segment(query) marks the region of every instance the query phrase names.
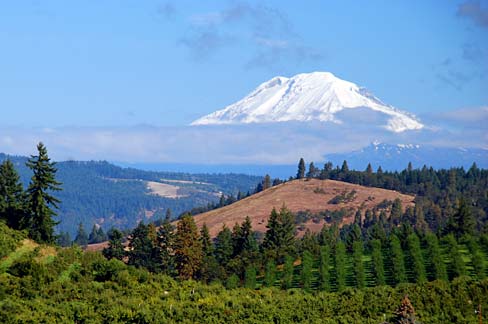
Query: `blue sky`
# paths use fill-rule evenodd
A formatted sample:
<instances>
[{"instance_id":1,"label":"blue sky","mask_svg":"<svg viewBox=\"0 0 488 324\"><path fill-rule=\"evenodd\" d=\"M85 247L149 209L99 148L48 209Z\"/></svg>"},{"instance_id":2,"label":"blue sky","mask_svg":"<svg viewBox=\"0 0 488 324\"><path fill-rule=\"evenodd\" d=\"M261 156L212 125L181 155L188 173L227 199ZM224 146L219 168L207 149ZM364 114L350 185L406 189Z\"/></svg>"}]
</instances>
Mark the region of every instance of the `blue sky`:
<instances>
[{"instance_id":1,"label":"blue sky","mask_svg":"<svg viewBox=\"0 0 488 324\"><path fill-rule=\"evenodd\" d=\"M0 127L125 126L144 124L158 126L182 126L201 116L239 100L259 84L276 75L290 76L299 73L319 70L332 72L342 78L367 87L385 102L419 115L488 106L488 1L292 1L163 1L141 0L19 1L0 2Z\"/></svg>"}]
</instances>

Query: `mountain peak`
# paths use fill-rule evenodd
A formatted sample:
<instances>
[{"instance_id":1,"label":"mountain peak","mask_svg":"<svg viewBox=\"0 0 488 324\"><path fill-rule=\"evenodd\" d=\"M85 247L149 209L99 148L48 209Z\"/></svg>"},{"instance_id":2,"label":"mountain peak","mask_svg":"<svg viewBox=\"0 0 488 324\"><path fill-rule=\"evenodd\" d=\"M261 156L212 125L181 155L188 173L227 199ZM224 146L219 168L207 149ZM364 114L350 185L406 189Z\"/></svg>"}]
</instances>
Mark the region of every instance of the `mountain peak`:
<instances>
[{"instance_id":1,"label":"mountain peak","mask_svg":"<svg viewBox=\"0 0 488 324\"><path fill-rule=\"evenodd\" d=\"M243 99L222 109L194 121L191 125L230 124L265 123L296 121L304 122L313 121L341 123L337 113L347 109L366 108L387 117L387 124L382 126L391 131L398 132L423 128L422 124L412 115L385 104L364 88L360 87L353 83L339 78L329 72L313 72L298 74L290 78L279 76L275 77L263 83Z\"/></svg>"}]
</instances>

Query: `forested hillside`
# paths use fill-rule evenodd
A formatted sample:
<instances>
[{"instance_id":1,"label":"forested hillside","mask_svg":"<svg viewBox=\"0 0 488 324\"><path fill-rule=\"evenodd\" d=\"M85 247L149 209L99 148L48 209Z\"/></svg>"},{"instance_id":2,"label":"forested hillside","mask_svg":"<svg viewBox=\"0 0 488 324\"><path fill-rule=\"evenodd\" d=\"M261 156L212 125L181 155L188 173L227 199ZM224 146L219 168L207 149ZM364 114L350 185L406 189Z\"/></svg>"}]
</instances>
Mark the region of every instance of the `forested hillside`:
<instances>
[{"instance_id":1,"label":"forested hillside","mask_svg":"<svg viewBox=\"0 0 488 324\"><path fill-rule=\"evenodd\" d=\"M318 234L306 230L303 236L297 236L297 219L307 217L301 213L289 211L284 201L280 209L272 209L267 220L265 233L256 232L249 216L229 227L224 225L213 240L205 223L199 228L189 212L173 223L169 212L158 226L141 222L126 237L115 228L108 232L109 242L102 252L83 251L76 245L86 245L87 239L78 235L72 248L55 247L54 218L62 183L58 182L56 164L50 161L43 143L38 143L38 155L31 157L25 165L32 171L27 190L23 189L13 164L7 160L0 167L0 320L5 323L26 322L188 322L272 322L419 323L471 323L480 315L474 312L488 305L488 229L486 215L487 172L474 166L468 170L414 170L410 167L402 173L373 172L369 166L365 172L349 171L345 161L341 168L333 169L327 164L322 171L311 165L306 173L304 160L300 161L295 182L319 183L312 177L333 178L416 193L415 204L410 203L414 196L406 196L407 206L403 207L401 199L385 200L380 205L361 203L350 223L344 223L342 217L329 217ZM348 191L327 199L331 205L350 203L358 192ZM265 177L255 190L264 194L280 184ZM435 209L440 209L439 218L428 218L426 214ZM219 206L233 207L222 196ZM327 179L324 183L336 183Z\"/></svg>"},{"instance_id":2,"label":"forested hillside","mask_svg":"<svg viewBox=\"0 0 488 324\"><path fill-rule=\"evenodd\" d=\"M68 232L74 239L79 223L83 223L85 228L89 229L95 224L101 225L106 231L112 227L124 229L135 227L140 220L153 220L164 217L165 213L169 209L174 217L195 207L204 206L218 202L221 194L237 196L239 192L246 193L253 190L261 178L237 174L191 174L172 172L155 172L119 167L104 161L92 161L86 162L66 161L56 163L57 173L57 179L62 183L63 190L55 194L61 201L56 220L61 223L57 226L57 231ZM27 157L10 156L0 153L0 163L8 157L14 164L20 175L22 183L26 187L32 174L25 164ZM176 199L155 194L148 187L148 182L160 183L170 186L178 194Z\"/></svg>"}]
</instances>

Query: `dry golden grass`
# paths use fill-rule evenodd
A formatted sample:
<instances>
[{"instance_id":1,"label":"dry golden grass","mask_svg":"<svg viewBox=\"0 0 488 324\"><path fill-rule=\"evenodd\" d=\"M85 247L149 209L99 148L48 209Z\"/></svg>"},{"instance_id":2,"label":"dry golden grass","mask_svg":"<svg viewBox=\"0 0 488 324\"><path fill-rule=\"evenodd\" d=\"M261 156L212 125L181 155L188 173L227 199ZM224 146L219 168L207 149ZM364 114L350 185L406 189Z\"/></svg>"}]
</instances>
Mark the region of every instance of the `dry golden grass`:
<instances>
[{"instance_id":1,"label":"dry golden grass","mask_svg":"<svg viewBox=\"0 0 488 324\"><path fill-rule=\"evenodd\" d=\"M227 206L201 214L195 216L196 223L200 227L205 223L208 227L211 236L216 236L224 224L231 228L236 223L242 223L247 215L251 218L253 229L265 233L268 218L272 208L279 209L284 205L293 212L309 210L310 212L315 213L326 210L339 210L343 208L360 209L371 209L379 204L385 199L390 200L400 199L404 208L414 205L414 196L406 195L395 191L368 187L332 180L325 180L312 179L308 180L295 180L276 186ZM346 203L330 204L330 200L340 194L354 191L356 192L354 199ZM310 221L303 225L314 232L319 232L325 222L322 221L317 224ZM344 223L352 222L352 217L344 219Z\"/></svg>"}]
</instances>

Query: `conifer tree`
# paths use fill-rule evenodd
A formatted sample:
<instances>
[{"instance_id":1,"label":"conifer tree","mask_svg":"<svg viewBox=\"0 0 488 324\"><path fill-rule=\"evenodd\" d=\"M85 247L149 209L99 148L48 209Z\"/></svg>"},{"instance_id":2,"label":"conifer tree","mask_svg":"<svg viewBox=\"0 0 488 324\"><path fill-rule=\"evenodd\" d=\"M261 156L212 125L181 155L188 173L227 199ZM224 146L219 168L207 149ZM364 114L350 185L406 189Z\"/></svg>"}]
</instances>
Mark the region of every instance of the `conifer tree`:
<instances>
[{"instance_id":1,"label":"conifer tree","mask_svg":"<svg viewBox=\"0 0 488 324\"><path fill-rule=\"evenodd\" d=\"M356 283L356 287L360 289L365 287L365 280L364 267L362 259L363 255L363 246L362 242L360 240L353 242L353 263L355 279Z\"/></svg>"},{"instance_id":2,"label":"conifer tree","mask_svg":"<svg viewBox=\"0 0 488 324\"><path fill-rule=\"evenodd\" d=\"M180 278L185 279L195 278L199 269L200 269L202 260L202 246L196 224L192 216L188 214L182 217L178 223L175 240L175 256L176 266Z\"/></svg>"},{"instance_id":3,"label":"conifer tree","mask_svg":"<svg viewBox=\"0 0 488 324\"><path fill-rule=\"evenodd\" d=\"M372 248L372 255L373 273L376 285L385 285L384 265L383 260L381 246L381 241L377 239L371 242Z\"/></svg>"},{"instance_id":4,"label":"conifer tree","mask_svg":"<svg viewBox=\"0 0 488 324\"><path fill-rule=\"evenodd\" d=\"M251 289L255 289L256 283L256 277L257 273L256 272L256 268L253 266L248 266L245 271L244 286L247 288Z\"/></svg>"},{"instance_id":5,"label":"conifer tree","mask_svg":"<svg viewBox=\"0 0 488 324\"><path fill-rule=\"evenodd\" d=\"M395 284L402 283L406 281L405 269L404 256L399 238L393 233L390 237L390 248L391 258L393 266L393 277Z\"/></svg>"},{"instance_id":6,"label":"conifer tree","mask_svg":"<svg viewBox=\"0 0 488 324\"><path fill-rule=\"evenodd\" d=\"M149 226L146 225L141 221L135 229L131 233L129 237L129 245L128 260L128 264L133 265L137 267L144 267L153 270L154 268L153 266L156 261L153 258L153 249L154 243L150 236L150 231Z\"/></svg>"},{"instance_id":7,"label":"conifer tree","mask_svg":"<svg viewBox=\"0 0 488 324\"><path fill-rule=\"evenodd\" d=\"M292 287L293 279L293 270L294 272L293 263L293 258L288 255L287 255L284 262L283 271L281 281L281 287L284 289L288 289Z\"/></svg>"},{"instance_id":8,"label":"conifer tree","mask_svg":"<svg viewBox=\"0 0 488 324\"><path fill-rule=\"evenodd\" d=\"M226 269L228 263L232 257L233 253L232 233L228 227L224 224L222 229L217 235L215 242L215 256L219 265Z\"/></svg>"},{"instance_id":9,"label":"conifer tree","mask_svg":"<svg viewBox=\"0 0 488 324\"><path fill-rule=\"evenodd\" d=\"M32 155L26 164L32 171L33 175L27 190L27 206L28 214L24 226L28 229L30 237L37 242L48 243L54 243L56 238L54 234L54 227L57 223L51 218L57 215L53 208L58 208L59 200L51 194L54 191L59 191L61 183L55 180L56 170L55 165L48 156L46 148L42 142L37 145L38 155Z\"/></svg>"},{"instance_id":10,"label":"conifer tree","mask_svg":"<svg viewBox=\"0 0 488 324\"><path fill-rule=\"evenodd\" d=\"M432 278L435 279L448 280L447 276L445 264L442 256L437 237L434 233L427 233L425 238L427 245L427 255L430 262L431 266L429 267L432 274Z\"/></svg>"},{"instance_id":11,"label":"conifer tree","mask_svg":"<svg viewBox=\"0 0 488 324\"><path fill-rule=\"evenodd\" d=\"M263 190L265 190L271 187L271 177L267 174L266 174L263 181Z\"/></svg>"},{"instance_id":12,"label":"conifer tree","mask_svg":"<svg viewBox=\"0 0 488 324\"><path fill-rule=\"evenodd\" d=\"M166 217L161 225L158 230L157 239L157 246L158 252L157 261L159 264L159 268L161 272L167 275L172 275L176 272L174 256L174 250L175 238L174 227L171 223L171 213L169 209L167 209Z\"/></svg>"},{"instance_id":13,"label":"conifer tree","mask_svg":"<svg viewBox=\"0 0 488 324\"><path fill-rule=\"evenodd\" d=\"M122 242L123 235L120 231L116 229L113 229L108 232L109 244L109 246L103 250L103 254L107 259L111 259L114 258L120 260L122 260L126 254Z\"/></svg>"},{"instance_id":14,"label":"conifer tree","mask_svg":"<svg viewBox=\"0 0 488 324\"><path fill-rule=\"evenodd\" d=\"M390 215L390 222L395 226L399 224L402 216L402 204L400 199L398 198L396 198L393 203Z\"/></svg>"},{"instance_id":15,"label":"conifer tree","mask_svg":"<svg viewBox=\"0 0 488 324\"><path fill-rule=\"evenodd\" d=\"M313 162L312 161L309 165L309 170L306 175L307 178L315 178L317 176L318 170L315 166Z\"/></svg>"},{"instance_id":16,"label":"conifer tree","mask_svg":"<svg viewBox=\"0 0 488 324\"><path fill-rule=\"evenodd\" d=\"M305 177L305 163L303 158L300 158L298 166L298 170L297 172L296 179L301 179Z\"/></svg>"},{"instance_id":17,"label":"conifer tree","mask_svg":"<svg viewBox=\"0 0 488 324\"><path fill-rule=\"evenodd\" d=\"M301 276L302 286L305 291L311 291L312 275L313 258L312 254L308 251L304 251L302 255L302 265Z\"/></svg>"},{"instance_id":18,"label":"conifer tree","mask_svg":"<svg viewBox=\"0 0 488 324\"><path fill-rule=\"evenodd\" d=\"M412 267L415 283L422 283L426 282L426 275L425 271L424 262L422 255L419 238L414 232L407 237L407 242L410 261L412 265Z\"/></svg>"},{"instance_id":19,"label":"conifer tree","mask_svg":"<svg viewBox=\"0 0 488 324\"><path fill-rule=\"evenodd\" d=\"M472 235L474 232L476 224L476 221L467 202L465 198L461 197L458 201L457 208L452 216L449 221L447 229L449 233L453 232L457 239L464 235Z\"/></svg>"},{"instance_id":20,"label":"conifer tree","mask_svg":"<svg viewBox=\"0 0 488 324\"><path fill-rule=\"evenodd\" d=\"M341 241L337 243L335 251L335 259L334 257L335 264L336 278L337 290L340 292L344 290L346 285L346 251L344 243L343 244Z\"/></svg>"},{"instance_id":21,"label":"conifer tree","mask_svg":"<svg viewBox=\"0 0 488 324\"><path fill-rule=\"evenodd\" d=\"M263 246L266 256L279 262L283 261L285 256L295 252L294 244L295 240L295 231L296 231L294 219L294 215L283 205L279 213L273 208L267 226L268 229L264 236Z\"/></svg>"},{"instance_id":22,"label":"conifer tree","mask_svg":"<svg viewBox=\"0 0 488 324\"><path fill-rule=\"evenodd\" d=\"M78 227L77 234L75 238L74 243L78 245L83 247L87 245L88 243L88 236L86 232L82 223L80 222Z\"/></svg>"},{"instance_id":23,"label":"conifer tree","mask_svg":"<svg viewBox=\"0 0 488 324\"><path fill-rule=\"evenodd\" d=\"M214 255L214 247L212 243L207 225L204 223L200 231L200 239L202 247L202 265L200 269L200 273L199 278L206 282L212 281L218 277L218 265Z\"/></svg>"},{"instance_id":24,"label":"conifer tree","mask_svg":"<svg viewBox=\"0 0 488 324\"><path fill-rule=\"evenodd\" d=\"M330 277L329 265L330 261L330 251L329 246L326 245L322 246L320 250L319 269L319 289L325 291L330 291L330 283L329 285Z\"/></svg>"},{"instance_id":25,"label":"conifer tree","mask_svg":"<svg viewBox=\"0 0 488 324\"><path fill-rule=\"evenodd\" d=\"M0 220L4 220L8 226L14 229L21 229L21 225L25 216L25 194L18 174L12 162L7 158L0 166Z\"/></svg>"},{"instance_id":26,"label":"conifer tree","mask_svg":"<svg viewBox=\"0 0 488 324\"><path fill-rule=\"evenodd\" d=\"M264 280L263 282L266 287L270 287L274 285L276 278L276 265L274 261L272 260L270 260L266 262L265 269Z\"/></svg>"},{"instance_id":27,"label":"conifer tree","mask_svg":"<svg viewBox=\"0 0 488 324\"><path fill-rule=\"evenodd\" d=\"M464 260L462 258L457 241L453 234L449 234L444 238L447 244L449 253L450 264L449 268L451 275L451 279L464 275L466 271Z\"/></svg>"}]
</instances>

